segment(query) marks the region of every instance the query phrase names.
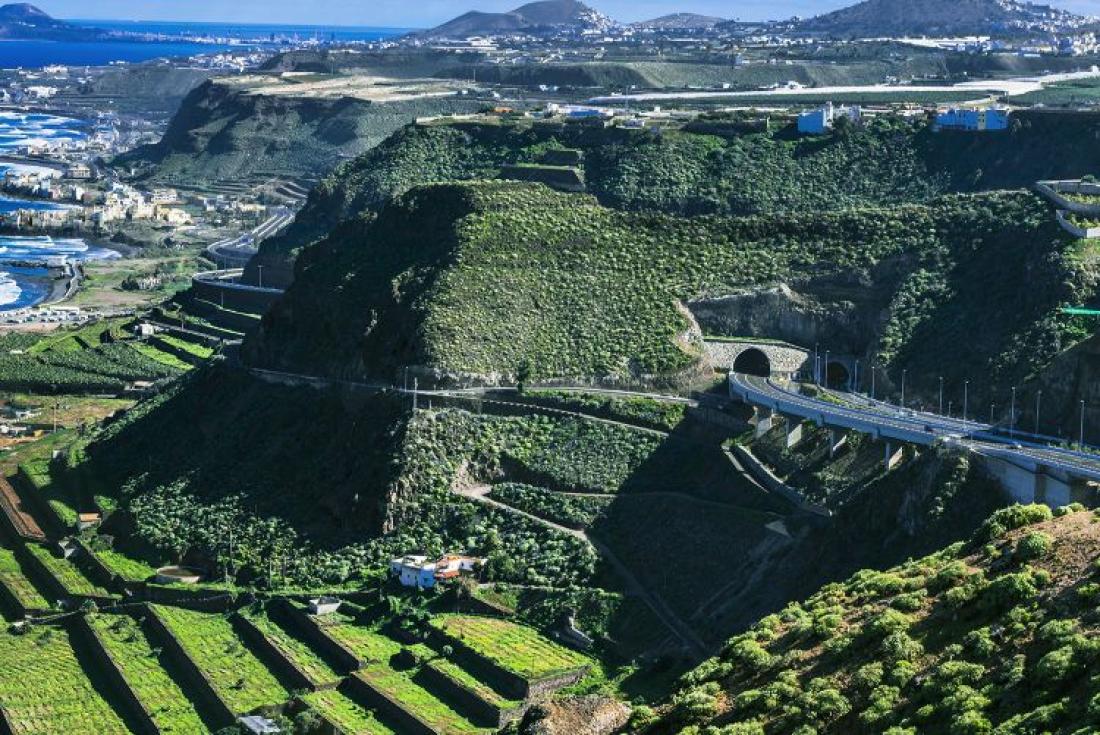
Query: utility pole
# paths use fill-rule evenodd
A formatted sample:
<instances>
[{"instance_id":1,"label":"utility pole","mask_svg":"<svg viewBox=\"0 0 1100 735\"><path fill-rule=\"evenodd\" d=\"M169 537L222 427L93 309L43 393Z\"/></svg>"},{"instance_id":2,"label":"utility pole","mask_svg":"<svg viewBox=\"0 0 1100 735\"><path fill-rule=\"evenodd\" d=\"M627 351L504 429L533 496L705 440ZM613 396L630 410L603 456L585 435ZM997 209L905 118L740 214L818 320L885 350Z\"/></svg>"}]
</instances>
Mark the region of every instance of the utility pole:
<instances>
[{"instance_id":1,"label":"utility pole","mask_svg":"<svg viewBox=\"0 0 1100 735\"><path fill-rule=\"evenodd\" d=\"M1035 425L1035 430L1034 432L1036 436L1040 436L1040 415L1042 392L1040 389L1036 396Z\"/></svg>"},{"instance_id":2,"label":"utility pole","mask_svg":"<svg viewBox=\"0 0 1100 735\"><path fill-rule=\"evenodd\" d=\"M1016 388L1014 385L1011 390L1012 397L1011 400L1011 405L1009 421L1009 430L1010 436L1014 436L1015 432L1015 416L1016 394Z\"/></svg>"},{"instance_id":3,"label":"utility pole","mask_svg":"<svg viewBox=\"0 0 1100 735\"><path fill-rule=\"evenodd\" d=\"M1084 451L1084 436L1085 414L1085 400L1080 400L1080 415L1079 438L1079 451Z\"/></svg>"}]
</instances>

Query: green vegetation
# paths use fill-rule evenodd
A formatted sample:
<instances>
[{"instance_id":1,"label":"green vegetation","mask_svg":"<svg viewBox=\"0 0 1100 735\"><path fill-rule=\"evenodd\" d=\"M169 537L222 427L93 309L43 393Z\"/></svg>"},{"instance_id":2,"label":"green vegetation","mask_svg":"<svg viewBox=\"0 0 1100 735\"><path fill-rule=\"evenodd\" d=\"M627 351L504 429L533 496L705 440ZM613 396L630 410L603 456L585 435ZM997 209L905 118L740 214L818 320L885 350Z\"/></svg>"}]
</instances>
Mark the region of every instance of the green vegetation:
<instances>
[{"instance_id":1,"label":"green vegetation","mask_svg":"<svg viewBox=\"0 0 1100 735\"><path fill-rule=\"evenodd\" d=\"M673 431L684 418L686 407L683 403L668 402L640 397L613 397L597 394L547 390L528 390L521 395L520 399L551 407L587 414L664 431Z\"/></svg>"},{"instance_id":2,"label":"green vegetation","mask_svg":"<svg viewBox=\"0 0 1100 735\"><path fill-rule=\"evenodd\" d=\"M52 606L42 595L26 576L24 570L12 551L6 548L0 547L0 583L25 610L49 610Z\"/></svg>"},{"instance_id":3,"label":"green vegetation","mask_svg":"<svg viewBox=\"0 0 1100 735\"><path fill-rule=\"evenodd\" d=\"M212 349L201 344L169 335L163 335L158 337L159 340L188 354L200 359L208 359L215 353Z\"/></svg>"},{"instance_id":4,"label":"green vegetation","mask_svg":"<svg viewBox=\"0 0 1100 735\"><path fill-rule=\"evenodd\" d=\"M94 548L93 553L100 562L125 582L134 583L147 581L155 575L157 568L147 562L133 558L112 548Z\"/></svg>"},{"instance_id":5,"label":"green vegetation","mask_svg":"<svg viewBox=\"0 0 1100 735\"><path fill-rule=\"evenodd\" d=\"M243 616L261 631L265 638L314 684L318 686L332 685L340 681L341 676L305 643L272 621L263 610L246 612Z\"/></svg>"},{"instance_id":6,"label":"green vegetation","mask_svg":"<svg viewBox=\"0 0 1100 735\"><path fill-rule=\"evenodd\" d=\"M534 185L484 183L416 190L383 211L374 223L349 225L303 255L301 278L271 313L261 340L249 341L245 351L254 362L310 373L392 375L409 363L449 372L503 375L505 380L598 377L625 382L684 382L698 369L702 343L679 303L795 281L812 273L818 283L862 272L883 291L860 288L854 297L890 314L878 349L880 362L921 375L938 375L938 355L962 349L955 371L987 369L995 383L1022 378L1074 338L1058 315L1060 304L1091 296L1091 270L1062 256L1071 244L1038 198L1018 193L949 197L931 205L777 217L683 219L605 209L587 197L554 193ZM1049 289L1026 288L1021 275L1037 267ZM339 281L339 309L330 297ZM979 277L988 289L968 288ZM1010 315L1001 307L1009 301L1017 303ZM906 264L898 270L882 267L887 263Z\"/></svg>"},{"instance_id":7,"label":"green vegetation","mask_svg":"<svg viewBox=\"0 0 1100 735\"><path fill-rule=\"evenodd\" d=\"M343 694L335 690L323 690L305 695L303 701L344 732L362 735L396 735L395 731L380 722L370 711L366 710Z\"/></svg>"},{"instance_id":8,"label":"green vegetation","mask_svg":"<svg viewBox=\"0 0 1100 735\"><path fill-rule=\"evenodd\" d=\"M0 707L5 713L15 735L56 735L63 732L72 735L128 735L130 731L85 674L72 649L68 633L62 628L33 628L23 635L0 631Z\"/></svg>"},{"instance_id":9,"label":"green vegetation","mask_svg":"<svg viewBox=\"0 0 1100 735\"><path fill-rule=\"evenodd\" d=\"M78 597L82 596L104 598L115 597L110 592L91 581L72 561L55 556L45 547L35 544L27 544L26 548L48 571L52 576L70 596Z\"/></svg>"},{"instance_id":10,"label":"green vegetation","mask_svg":"<svg viewBox=\"0 0 1100 735\"><path fill-rule=\"evenodd\" d=\"M969 733L1091 732L1097 726L1097 678L1085 675L1097 657L1092 593L1100 541L1093 514L1068 510L1052 521L1048 507L1015 507L996 512L967 544L956 544L934 555L884 572L863 570L844 583L830 584L803 603L793 603L727 643L721 654L686 676L652 733L700 731L716 720L736 732Z\"/></svg>"},{"instance_id":11,"label":"green vegetation","mask_svg":"<svg viewBox=\"0 0 1100 735\"><path fill-rule=\"evenodd\" d=\"M445 677L459 684L475 694L486 703L504 710L519 706L521 702L505 698L491 687L448 659L441 657L432 657L424 665L438 672Z\"/></svg>"},{"instance_id":12,"label":"green vegetation","mask_svg":"<svg viewBox=\"0 0 1100 735\"><path fill-rule=\"evenodd\" d=\"M560 524L574 528L584 528L593 524L609 505L613 499L585 496L569 496L542 488L515 483L504 483L493 487L489 497L513 507Z\"/></svg>"},{"instance_id":13,"label":"green vegetation","mask_svg":"<svg viewBox=\"0 0 1100 735\"><path fill-rule=\"evenodd\" d=\"M70 392L74 393L119 392L130 382L137 380L153 380L170 377L189 367L181 362L167 364L135 349L140 345L131 339L125 328L127 320L107 320L71 330L63 329L45 336L16 333L0 336L0 384L4 389L42 393Z\"/></svg>"},{"instance_id":14,"label":"green vegetation","mask_svg":"<svg viewBox=\"0 0 1100 735\"><path fill-rule=\"evenodd\" d=\"M158 349L153 344L138 342L133 342L129 346L135 351L144 357L174 370L183 371L189 370L191 366L171 353Z\"/></svg>"},{"instance_id":15,"label":"green vegetation","mask_svg":"<svg viewBox=\"0 0 1100 735\"><path fill-rule=\"evenodd\" d=\"M162 621L190 658L209 680L219 695L235 713L248 713L259 707L282 704L290 695L260 660L240 642L231 624L224 616L200 613L182 609L156 605L151 607L151 613Z\"/></svg>"},{"instance_id":16,"label":"green vegetation","mask_svg":"<svg viewBox=\"0 0 1100 735\"><path fill-rule=\"evenodd\" d=\"M122 615L90 615L86 620L96 633L104 649L150 714L160 732L167 734L191 735L207 731L195 707L161 664L159 652L153 648L138 624L130 618Z\"/></svg>"},{"instance_id":17,"label":"green vegetation","mask_svg":"<svg viewBox=\"0 0 1100 735\"><path fill-rule=\"evenodd\" d=\"M434 729L455 735L488 735L492 730L475 726L459 712L413 680L408 672L399 671L388 666L376 664L370 664L354 675L400 703L403 708L415 715Z\"/></svg>"},{"instance_id":18,"label":"green vegetation","mask_svg":"<svg viewBox=\"0 0 1100 735\"><path fill-rule=\"evenodd\" d=\"M549 640L531 628L519 625L503 619L466 615L449 614L433 617L430 622L433 627L508 671L532 681L592 666L593 660Z\"/></svg>"}]
</instances>

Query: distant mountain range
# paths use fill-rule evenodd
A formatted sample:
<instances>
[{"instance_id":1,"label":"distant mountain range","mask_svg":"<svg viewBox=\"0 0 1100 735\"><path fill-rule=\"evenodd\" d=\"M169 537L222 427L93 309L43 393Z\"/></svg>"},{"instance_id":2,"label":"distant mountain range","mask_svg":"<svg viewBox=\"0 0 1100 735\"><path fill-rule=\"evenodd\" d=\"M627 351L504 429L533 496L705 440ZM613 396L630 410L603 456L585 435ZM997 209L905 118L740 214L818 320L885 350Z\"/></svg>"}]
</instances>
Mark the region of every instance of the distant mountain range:
<instances>
[{"instance_id":1,"label":"distant mountain range","mask_svg":"<svg viewBox=\"0 0 1100 735\"><path fill-rule=\"evenodd\" d=\"M1020 32L1064 32L1082 27L1087 19L1064 10L1015 0L866 0L852 6L812 18L782 25L800 32L856 37L872 37L914 35L944 36L963 35L992 35ZM604 31L619 26L612 19L577 0L542 0L502 13L471 11L447 23L416 35L423 38L461 38L519 33L542 35L566 32ZM710 16L681 12L634 24L633 27L667 30L734 29L738 24Z\"/></svg>"},{"instance_id":2,"label":"distant mountain range","mask_svg":"<svg viewBox=\"0 0 1100 735\"><path fill-rule=\"evenodd\" d=\"M946 36L959 35L986 35L1013 31L1064 30L1081 25L1085 19L1070 12L1050 7L1012 0L866 0L853 6L802 21L795 27L801 31L819 32L848 36L870 37L912 35Z\"/></svg>"},{"instance_id":3,"label":"distant mountain range","mask_svg":"<svg viewBox=\"0 0 1100 735\"><path fill-rule=\"evenodd\" d=\"M424 32L418 35L434 38L464 38L472 36L517 33L532 33L559 32L569 30L581 31L613 27L615 23L611 19L577 0L544 0L525 5L509 12L495 13L472 11L458 17L442 25Z\"/></svg>"},{"instance_id":4,"label":"distant mountain range","mask_svg":"<svg viewBox=\"0 0 1100 735\"><path fill-rule=\"evenodd\" d=\"M674 13L650 20L636 23L632 26L639 28L649 28L665 30L689 30L710 29L724 22L723 18L692 13L683 12L681 13Z\"/></svg>"},{"instance_id":5,"label":"distant mountain range","mask_svg":"<svg viewBox=\"0 0 1100 735\"><path fill-rule=\"evenodd\" d=\"M106 33L97 29L84 28L53 18L36 6L26 3L0 5L0 38L15 39L35 39L65 41L83 41L96 40L106 37Z\"/></svg>"}]
</instances>

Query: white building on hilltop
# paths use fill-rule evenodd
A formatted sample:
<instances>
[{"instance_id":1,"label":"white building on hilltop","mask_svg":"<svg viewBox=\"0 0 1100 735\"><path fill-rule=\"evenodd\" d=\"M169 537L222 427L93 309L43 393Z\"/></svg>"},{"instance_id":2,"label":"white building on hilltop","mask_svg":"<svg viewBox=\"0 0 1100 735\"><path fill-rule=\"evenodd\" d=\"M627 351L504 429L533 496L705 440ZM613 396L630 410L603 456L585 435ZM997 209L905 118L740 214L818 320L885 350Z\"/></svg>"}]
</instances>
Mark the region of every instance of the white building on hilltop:
<instances>
[{"instance_id":1,"label":"white building on hilltop","mask_svg":"<svg viewBox=\"0 0 1100 735\"><path fill-rule=\"evenodd\" d=\"M402 586L423 589L432 589L440 582L456 578L466 573L475 573L484 563L485 559L455 554L448 554L434 560L422 555L411 555L392 560L390 566L391 576L398 578Z\"/></svg>"}]
</instances>

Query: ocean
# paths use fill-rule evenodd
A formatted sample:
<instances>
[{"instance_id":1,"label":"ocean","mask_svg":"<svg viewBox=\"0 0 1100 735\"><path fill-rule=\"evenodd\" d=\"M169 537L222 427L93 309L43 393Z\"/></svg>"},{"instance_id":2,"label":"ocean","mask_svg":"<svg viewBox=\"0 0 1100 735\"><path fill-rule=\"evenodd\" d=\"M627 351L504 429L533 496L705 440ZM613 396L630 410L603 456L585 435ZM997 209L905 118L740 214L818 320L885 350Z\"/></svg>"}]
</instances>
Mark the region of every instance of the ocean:
<instances>
[{"instance_id":1,"label":"ocean","mask_svg":"<svg viewBox=\"0 0 1100 735\"><path fill-rule=\"evenodd\" d=\"M50 295L53 283L47 268L15 264L30 261L42 261L48 257L65 255L70 261L78 262L111 259L121 257L118 252L104 248L89 246L83 239L54 238L47 236L34 237L0 236L0 313L39 304ZM25 205L22 201L14 204L11 200L0 199L0 209L10 209Z\"/></svg>"},{"instance_id":2,"label":"ocean","mask_svg":"<svg viewBox=\"0 0 1100 735\"><path fill-rule=\"evenodd\" d=\"M20 39L0 40L0 68L36 68L56 64L71 66L100 66L118 62L134 63L168 57L185 57L251 46L271 48L295 39L354 42L375 41L403 34L405 29L361 27L342 27L289 25L114 21L99 20L70 20L73 24L109 30L161 36L166 40L150 41L100 41L79 43ZM188 39L227 39L227 43L199 42Z\"/></svg>"}]
</instances>

